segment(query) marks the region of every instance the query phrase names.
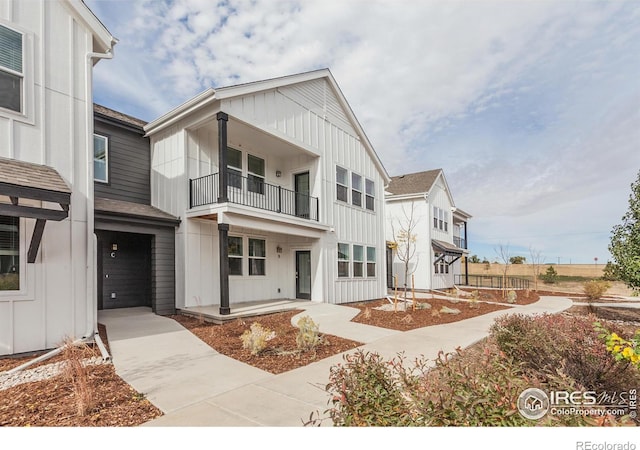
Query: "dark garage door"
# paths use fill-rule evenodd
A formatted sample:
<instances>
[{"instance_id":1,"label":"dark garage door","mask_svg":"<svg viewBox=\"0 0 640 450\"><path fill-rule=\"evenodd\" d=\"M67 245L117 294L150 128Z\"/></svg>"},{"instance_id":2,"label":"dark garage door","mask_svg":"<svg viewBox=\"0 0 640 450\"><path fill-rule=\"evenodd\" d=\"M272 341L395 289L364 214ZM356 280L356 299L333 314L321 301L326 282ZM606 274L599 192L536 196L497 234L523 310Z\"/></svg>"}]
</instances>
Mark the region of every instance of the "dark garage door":
<instances>
[{"instance_id":1,"label":"dark garage door","mask_svg":"<svg viewBox=\"0 0 640 450\"><path fill-rule=\"evenodd\" d=\"M144 306L151 306L151 251L152 235L103 231L95 231L98 238L97 272L98 284L98 309L107 309Z\"/></svg>"}]
</instances>

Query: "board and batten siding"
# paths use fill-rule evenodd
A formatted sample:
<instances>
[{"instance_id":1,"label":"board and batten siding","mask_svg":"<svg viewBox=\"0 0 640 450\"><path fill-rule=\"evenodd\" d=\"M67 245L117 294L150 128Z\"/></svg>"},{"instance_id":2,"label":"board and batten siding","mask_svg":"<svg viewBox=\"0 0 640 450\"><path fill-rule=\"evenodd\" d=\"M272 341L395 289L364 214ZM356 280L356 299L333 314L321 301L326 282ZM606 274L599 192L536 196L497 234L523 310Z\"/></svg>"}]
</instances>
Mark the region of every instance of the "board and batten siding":
<instances>
[{"instance_id":1,"label":"board and batten siding","mask_svg":"<svg viewBox=\"0 0 640 450\"><path fill-rule=\"evenodd\" d=\"M93 196L93 180L88 179L89 152L87 146L92 115L91 111L92 99L87 97L87 54L93 50L93 35L85 25L79 22L64 4L52 1L28 2L17 0L0 1L0 23L24 31L26 38L24 57L25 71L25 116L20 118L0 111L0 156L54 167L72 190L68 219L59 222L47 221L35 264L26 264L26 253L33 231L34 219L20 218L21 268L22 279L21 290L0 292L0 355L25 352L55 347L66 337L82 337L87 331L87 299L94 292L92 271L96 268L92 242L88 242L93 226L87 200ZM33 202L33 206L59 209L59 205Z\"/></svg>"}]
</instances>

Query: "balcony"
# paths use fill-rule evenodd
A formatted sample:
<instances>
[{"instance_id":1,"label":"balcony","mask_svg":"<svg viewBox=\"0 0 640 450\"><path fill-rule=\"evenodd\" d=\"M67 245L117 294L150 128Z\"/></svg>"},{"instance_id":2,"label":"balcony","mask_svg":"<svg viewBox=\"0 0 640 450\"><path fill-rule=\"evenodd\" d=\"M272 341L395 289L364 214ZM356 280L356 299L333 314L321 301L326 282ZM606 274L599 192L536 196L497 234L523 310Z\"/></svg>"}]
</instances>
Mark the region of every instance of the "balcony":
<instances>
[{"instance_id":1,"label":"balcony","mask_svg":"<svg viewBox=\"0 0 640 450\"><path fill-rule=\"evenodd\" d=\"M228 180L227 198L228 202L315 221L319 221L319 203L317 198L264 182L262 178L253 176L245 177L229 170ZM219 191L218 172L195 179L190 179L190 208L218 203Z\"/></svg>"},{"instance_id":2,"label":"balcony","mask_svg":"<svg viewBox=\"0 0 640 450\"><path fill-rule=\"evenodd\" d=\"M454 236L453 239L454 243L458 248L467 249L467 244L465 239L458 236Z\"/></svg>"}]
</instances>

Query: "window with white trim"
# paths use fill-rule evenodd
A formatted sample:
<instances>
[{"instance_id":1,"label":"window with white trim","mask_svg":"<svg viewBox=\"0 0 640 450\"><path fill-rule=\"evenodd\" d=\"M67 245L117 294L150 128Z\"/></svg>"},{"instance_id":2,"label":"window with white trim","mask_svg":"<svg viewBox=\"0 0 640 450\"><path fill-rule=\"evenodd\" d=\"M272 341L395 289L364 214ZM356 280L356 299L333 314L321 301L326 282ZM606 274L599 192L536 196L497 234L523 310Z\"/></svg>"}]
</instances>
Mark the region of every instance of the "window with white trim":
<instances>
[{"instance_id":1,"label":"window with white trim","mask_svg":"<svg viewBox=\"0 0 640 450\"><path fill-rule=\"evenodd\" d=\"M0 291L12 291L20 289L20 227L20 221L19 217L0 216Z\"/></svg>"},{"instance_id":2,"label":"window with white trim","mask_svg":"<svg viewBox=\"0 0 640 450\"><path fill-rule=\"evenodd\" d=\"M247 174L248 190L255 193L264 194L265 172L265 160L261 158L248 154L247 157Z\"/></svg>"},{"instance_id":3,"label":"window with white trim","mask_svg":"<svg viewBox=\"0 0 640 450\"><path fill-rule=\"evenodd\" d=\"M363 246L359 245L353 245L353 277L364 277L364 257Z\"/></svg>"},{"instance_id":4,"label":"window with white trim","mask_svg":"<svg viewBox=\"0 0 640 450\"><path fill-rule=\"evenodd\" d=\"M348 171L340 166L336 166L336 185L337 199L344 202L348 202L348 192L349 188L348 181Z\"/></svg>"},{"instance_id":5,"label":"window with white trim","mask_svg":"<svg viewBox=\"0 0 640 450\"><path fill-rule=\"evenodd\" d=\"M233 148L227 147L227 162L228 184L229 187L234 187L240 189L242 188L242 172L243 168L242 159L242 152Z\"/></svg>"},{"instance_id":6,"label":"window with white trim","mask_svg":"<svg viewBox=\"0 0 640 450\"><path fill-rule=\"evenodd\" d=\"M367 277L375 277L376 275L376 248L374 247L367 247Z\"/></svg>"},{"instance_id":7,"label":"window with white trim","mask_svg":"<svg viewBox=\"0 0 640 450\"><path fill-rule=\"evenodd\" d=\"M351 203L356 206L362 206L362 177L357 174L352 172L352 177Z\"/></svg>"},{"instance_id":8,"label":"window with white trim","mask_svg":"<svg viewBox=\"0 0 640 450\"><path fill-rule=\"evenodd\" d=\"M349 244L339 243L337 244L338 256L338 277L349 277L349 265L350 261L349 250Z\"/></svg>"},{"instance_id":9,"label":"window with white trim","mask_svg":"<svg viewBox=\"0 0 640 450\"><path fill-rule=\"evenodd\" d=\"M260 275L266 275L266 241L263 239L248 238L249 276Z\"/></svg>"},{"instance_id":10,"label":"window with white trim","mask_svg":"<svg viewBox=\"0 0 640 450\"><path fill-rule=\"evenodd\" d=\"M243 238L238 236L228 236L228 251L229 271L229 275L242 275L243 273L242 267L243 253Z\"/></svg>"},{"instance_id":11,"label":"window with white trim","mask_svg":"<svg viewBox=\"0 0 640 450\"><path fill-rule=\"evenodd\" d=\"M15 112L24 113L24 72L23 53L24 35L19 32L0 24L0 108L4 108Z\"/></svg>"},{"instance_id":12,"label":"window with white trim","mask_svg":"<svg viewBox=\"0 0 640 450\"><path fill-rule=\"evenodd\" d=\"M433 228L446 232L448 232L449 216L449 212L435 206L433 208Z\"/></svg>"},{"instance_id":13,"label":"window with white trim","mask_svg":"<svg viewBox=\"0 0 640 450\"><path fill-rule=\"evenodd\" d=\"M365 179L365 206L367 210L374 211L375 189L375 182L369 179Z\"/></svg>"},{"instance_id":14,"label":"window with white trim","mask_svg":"<svg viewBox=\"0 0 640 450\"><path fill-rule=\"evenodd\" d=\"M93 140L94 150L94 180L99 182L108 183L108 138L105 136L94 134Z\"/></svg>"}]
</instances>

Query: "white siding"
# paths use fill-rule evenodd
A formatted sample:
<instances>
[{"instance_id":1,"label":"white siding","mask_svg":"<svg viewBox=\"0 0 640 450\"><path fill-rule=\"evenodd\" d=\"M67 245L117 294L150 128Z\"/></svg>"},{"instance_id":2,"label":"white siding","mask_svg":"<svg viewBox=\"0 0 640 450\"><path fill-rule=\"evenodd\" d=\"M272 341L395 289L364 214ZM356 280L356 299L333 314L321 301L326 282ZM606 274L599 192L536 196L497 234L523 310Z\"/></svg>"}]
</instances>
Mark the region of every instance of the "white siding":
<instances>
[{"instance_id":1,"label":"white siding","mask_svg":"<svg viewBox=\"0 0 640 450\"><path fill-rule=\"evenodd\" d=\"M57 170L72 190L69 217L61 222L47 221L36 264L26 264L26 250L33 231L35 219L21 219L21 237L23 249L20 256L23 281L20 292L0 292L0 355L39 350L56 346L66 337L82 337L88 330L87 297L92 298L94 265L93 244L87 242L93 231L91 215L87 205L93 194L93 180L88 179L89 153L87 148L89 127L92 122L92 98L86 98L87 85L86 54L93 51L92 34L84 25L76 21L70 10L59 1L29 2L17 0L4 0L0 5L0 24L16 26L27 33L25 90L27 117L22 119L0 112L0 156L51 166ZM60 209L59 205L42 203L43 207Z\"/></svg>"}]
</instances>

